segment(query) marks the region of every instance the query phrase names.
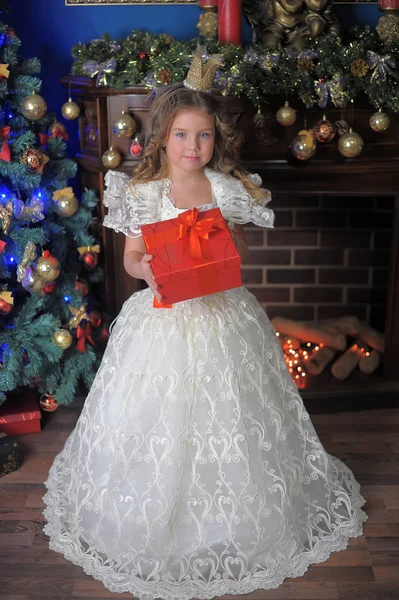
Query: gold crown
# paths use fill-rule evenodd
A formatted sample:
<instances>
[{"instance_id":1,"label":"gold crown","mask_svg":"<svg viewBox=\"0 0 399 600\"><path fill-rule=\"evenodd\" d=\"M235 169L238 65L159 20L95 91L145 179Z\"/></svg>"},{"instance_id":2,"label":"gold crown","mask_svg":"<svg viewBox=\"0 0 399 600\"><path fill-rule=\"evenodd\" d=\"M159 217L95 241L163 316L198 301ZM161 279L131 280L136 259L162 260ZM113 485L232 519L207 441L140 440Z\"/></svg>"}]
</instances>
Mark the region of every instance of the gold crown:
<instances>
[{"instance_id":1,"label":"gold crown","mask_svg":"<svg viewBox=\"0 0 399 600\"><path fill-rule=\"evenodd\" d=\"M213 82L216 71L221 62L220 56L213 56L206 62L204 66L202 64L202 54L201 47L198 45L193 57L192 63L186 78L183 82L184 86L192 90L203 92L210 92L213 86Z\"/></svg>"}]
</instances>

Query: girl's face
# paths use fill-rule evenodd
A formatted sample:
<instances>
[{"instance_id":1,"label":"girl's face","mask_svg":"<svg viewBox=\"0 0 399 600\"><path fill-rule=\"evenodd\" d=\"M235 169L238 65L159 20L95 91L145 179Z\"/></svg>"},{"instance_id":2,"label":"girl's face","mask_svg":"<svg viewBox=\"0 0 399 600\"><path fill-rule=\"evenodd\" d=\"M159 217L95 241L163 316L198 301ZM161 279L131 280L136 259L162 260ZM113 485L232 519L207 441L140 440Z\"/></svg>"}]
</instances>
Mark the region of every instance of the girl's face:
<instances>
[{"instance_id":1,"label":"girl's face","mask_svg":"<svg viewBox=\"0 0 399 600\"><path fill-rule=\"evenodd\" d=\"M215 125L213 116L208 114L200 109L183 109L177 113L172 124L170 132L166 142L166 152L173 175L182 175L186 173L195 172L202 169L211 159L214 151L215 135Z\"/></svg>"}]
</instances>

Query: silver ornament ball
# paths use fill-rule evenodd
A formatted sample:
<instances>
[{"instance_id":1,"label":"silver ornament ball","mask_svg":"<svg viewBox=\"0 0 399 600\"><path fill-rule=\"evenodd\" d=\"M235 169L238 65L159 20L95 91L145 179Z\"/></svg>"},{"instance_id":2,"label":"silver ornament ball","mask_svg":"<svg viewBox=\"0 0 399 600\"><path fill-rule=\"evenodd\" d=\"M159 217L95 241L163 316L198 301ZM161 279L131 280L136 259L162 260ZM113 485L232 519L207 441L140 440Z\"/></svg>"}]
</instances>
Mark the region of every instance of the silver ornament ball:
<instances>
[{"instance_id":1,"label":"silver ornament ball","mask_svg":"<svg viewBox=\"0 0 399 600\"><path fill-rule=\"evenodd\" d=\"M276 114L276 118L280 125L285 126L291 126L296 120L296 111L291 107L289 105L288 101L286 101L283 107L278 110Z\"/></svg>"},{"instance_id":2,"label":"silver ornament ball","mask_svg":"<svg viewBox=\"0 0 399 600\"><path fill-rule=\"evenodd\" d=\"M359 155L363 151L364 143L362 137L358 134L350 130L349 132L343 135L339 138L338 145L339 152L346 158L353 158Z\"/></svg>"},{"instance_id":3,"label":"silver ornament ball","mask_svg":"<svg viewBox=\"0 0 399 600\"><path fill-rule=\"evenodd\" d=\"M315 139L310 131L302 130L293 140L291 144L291 150L296 159L303 160L308 160L313 157L316 151L317 145Z\"/></svg>"},{"instance_id":4,"label":"silver ornament ball","mask_svg":"<svg viewBox=\"0 0 399 600\"><path fill-rule=\"evenodd\" d=\"M388 115L380 110L371 116L369 122L370 126L374 131L378 132L382 132L388 129L390 123L390 119Z\"/></svg>"}]
</instances>

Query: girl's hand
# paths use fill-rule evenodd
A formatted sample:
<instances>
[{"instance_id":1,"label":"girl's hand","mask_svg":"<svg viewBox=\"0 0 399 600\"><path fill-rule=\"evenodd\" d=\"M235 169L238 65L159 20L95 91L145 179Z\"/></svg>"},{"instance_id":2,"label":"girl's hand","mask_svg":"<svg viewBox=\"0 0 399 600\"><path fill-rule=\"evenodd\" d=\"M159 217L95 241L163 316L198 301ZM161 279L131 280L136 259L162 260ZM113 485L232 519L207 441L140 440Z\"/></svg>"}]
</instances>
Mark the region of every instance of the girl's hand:
<instances>
[{"instance_id":1,"label":"girl's hand","mask_svg":"<svg viewBox=\"0 0 399 600\"><path fill-rule=\"evenodd\" d=\"M150 263L153 258L153 256L146 253L143 256L140 262L141 270L141 278L146 281L146 282L154 294L157 300L160 302L162 301L162 296L159 291L159 287L156 282L154 274Z\"/></svg>"}]
</instances>

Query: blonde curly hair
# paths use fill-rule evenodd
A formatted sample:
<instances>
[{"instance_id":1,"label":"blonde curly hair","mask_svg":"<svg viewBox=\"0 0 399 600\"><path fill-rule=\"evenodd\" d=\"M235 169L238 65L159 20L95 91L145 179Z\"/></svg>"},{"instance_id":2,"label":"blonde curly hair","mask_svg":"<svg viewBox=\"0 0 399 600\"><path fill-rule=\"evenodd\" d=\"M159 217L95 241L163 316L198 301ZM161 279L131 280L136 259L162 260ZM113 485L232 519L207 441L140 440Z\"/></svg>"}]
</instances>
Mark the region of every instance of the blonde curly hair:
<instances>
[{"instance_id":1,"label":"blonde curly hair","mask_svg":"<svg viewBox=\"0 0 399 600\"><path fill-rule=\"evenodd\" d=\"M192 108L202 110L206 113L213 116L215 120L215 142L213 155L207 166L215 171L230 175L240 180L252 197L258 200L263 200L268 193L254 182L249 174L237 161L234 156L233 148L241 141L241 137L224 116L221 102L211 94L190 90L180 83L169 86L157 95L152 104L149 114L149 130L142 158L133 175L133 184L159 180L169 177L169 165L164 146L169 135L174 119L179 111Z\"/></svg>"}]
</instances>

